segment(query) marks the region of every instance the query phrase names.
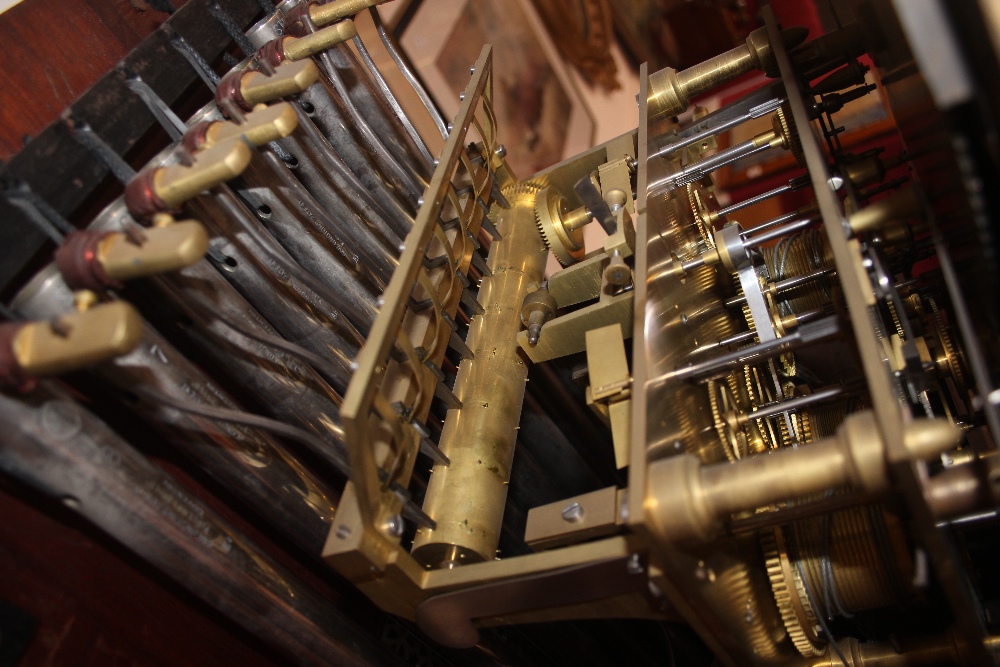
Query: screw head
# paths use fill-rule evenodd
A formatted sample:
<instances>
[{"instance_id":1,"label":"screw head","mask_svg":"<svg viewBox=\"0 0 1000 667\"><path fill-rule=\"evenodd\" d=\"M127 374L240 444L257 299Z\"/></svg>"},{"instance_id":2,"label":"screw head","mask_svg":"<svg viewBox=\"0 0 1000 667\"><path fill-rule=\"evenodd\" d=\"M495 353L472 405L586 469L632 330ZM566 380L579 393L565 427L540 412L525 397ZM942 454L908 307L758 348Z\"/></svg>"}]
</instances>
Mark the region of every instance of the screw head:
<instances>
[{"instance_id":1,"label":"screw head","mask_svg":"<svg viewBox=\"0 0 1000 667\"><path fill-rule=\"evenodd\" d=\"M387 519L384 528L387 535L394 537L401 537L405 527L404 519L398 514L394 514Z\"/></svg>"},{"instance_id":2,"label":"screw head","mask_svg":"<svg viewBox=\"0 0 1000 667\"><path fill-rule=\"evenodd\" d=\"M572 523L578 522L583 519L584 511L581 505L577 502L572 502L562 510L562 516L565 521Z\"/></svg>"}]
</instances>

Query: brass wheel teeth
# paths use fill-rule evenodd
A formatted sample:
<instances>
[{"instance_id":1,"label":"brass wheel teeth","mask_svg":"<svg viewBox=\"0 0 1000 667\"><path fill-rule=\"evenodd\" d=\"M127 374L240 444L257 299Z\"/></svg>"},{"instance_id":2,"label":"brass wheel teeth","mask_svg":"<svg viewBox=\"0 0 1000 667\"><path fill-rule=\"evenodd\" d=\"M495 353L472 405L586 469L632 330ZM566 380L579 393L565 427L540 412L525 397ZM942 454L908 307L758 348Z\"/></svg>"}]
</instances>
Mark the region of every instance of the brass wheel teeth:
<instances>
[{"instance_id":1,"label":"brass wheel teeth","mask_svg":"<svg viewBox=\"0 0 1000 667\"><path fill-rule=\"evenodd\" d=\"M906 339L905 335L899 316L895 307L891 300L887 300L886 303L892 319L896 333L899 337L901 341Z\"/></svg>"},{"instance_id":2,"label":"brass wheel teeth","mask_svg":"<svg viewBox=\"0 0 1000 667\"><path fill-rule=\"evenodd\" d=\"M788 120L790 110L787 103L779 107L775 112L781 126L781 130L786 140L788 149L796 159L797 164L801 167L805 167L804 155L800 138L793 130Z\"/></svg>"},{"instance_id":3,"label":"brass wheel teeth","mask_svg":"<svg viewBox=\"0 0 1000 667\"><path fill-rule=\"evenodd\" d=\"M745 365L743 373L748 395L750 399L751 407L770 402L772 398L764 393L769 390L762 382L759 377L755 377L754 373L755 367ZM752 420L760 436L765 450L773 450L779 448L778 435L772 432L770 423L765 419L759 418Z\"/></svg>"},{"instance_id":4,"label":"brass wheel teeth","mask_svg":"<svg viewBox=\"0 0 1000 667\"><path fill-rule=\"evenodd\" d=\"M808 412L800 411L793 416L793 425L800 444L811 442L814 438L811 415ZM778 421L783 447L792 447L792 440L783 418Z\"/></svg>"},{"instance_id":5,"label":"brass wheel teeth","mask_svg":"<svg viewBox=\"0 0 1000 667\"><path fill-rule=\"evenodd\" d=\"M766 529L760 533L760 543L765 560L766 571L771 587L773 596L783 623L789 638L803 657L814 657L822 654L823 648L813 641L804 627L793 602L793 595L797 596L807 616L815 616L804 590L804 587L799 577L793 575L791 585L786 581L781 565L781 555L772 531Z\"/></svg>"},{"instance_id":6,"label":"brass wheel teeth","mask_svg":"<svg viewBox=\"0 0 1000 667\"><path fill-rule=\"evenodd\" d=\"M693 218L706 245L710 249L715 247L715 240L712 226L705 218L702 211L707 208L703 199L701 186L697 183L689 183L685 187L689 204Z\"/></svg>"},{"instance_id":7,"label":"brass wheel teeth","mask_svg":"<svg viewBox=\"0 0 1000 667\"><path fill-rule=\"evenodd\" d=\"M569 231L562 227L563 222L558 211L552 208L562 197L550 188L546 188L538 192L534 211L536 225L544 242L562 266L567 266L581 260L585 254L582 230ZM574 242L578 236L579 240L575 248L569 245L563 236Z\"/></svg>"},{"instance_id":8,"label":"brass wheel teeth","mask_svg":"<svg viewBox=\"0 0 1000 667\"><path fill-rule=\"evenodd\" d=\"M931 297L929 304L931 309L936 331L942 348L948 361L948 365L956 385L961 391L965 386L964 375L960 366L957 351L951 338L947 331L942 314L937 305L935 300Z\"/></svg>"},{"instance_id":9,"label":"brass wheel teeth","mask_svg":"<svg viewBox=\"0 0 1000 667\"><path fill-rule=\"evenodd\" d=\"M744 303L742 307L743 316L750 330L755 331L754 319L751 311L748 304Z\"/></svg>"},{"instance_id":10,"label":"brass wheel teeth","mask_svg":"<svg viewBox=\"0 0 1000 667\"><path fill-rule=\"evenodd\" d=\"M526 182L520 182L513 185L509 185L502 188L501 192L510 202L523 196L528 196L535 197L541 190L543 186L534 182L528 181Z\"/></svg>"},{"instance_id":11,"label":"brass wheel teeth","mask_svg":"<svg viewBox=\"0 0 1000 667\"><path fill-rule=\"evenodd\" d=\"M721 392L728 391L733 398L734 407L736 402L735 395L731 390L730 382L720 382L713 380L708 383L709 400L714 426L719 437L724 452L729 462L735 462L737 458L735 434L731 434L723 414L720 398Z\"/></svg>"}]
</instances>

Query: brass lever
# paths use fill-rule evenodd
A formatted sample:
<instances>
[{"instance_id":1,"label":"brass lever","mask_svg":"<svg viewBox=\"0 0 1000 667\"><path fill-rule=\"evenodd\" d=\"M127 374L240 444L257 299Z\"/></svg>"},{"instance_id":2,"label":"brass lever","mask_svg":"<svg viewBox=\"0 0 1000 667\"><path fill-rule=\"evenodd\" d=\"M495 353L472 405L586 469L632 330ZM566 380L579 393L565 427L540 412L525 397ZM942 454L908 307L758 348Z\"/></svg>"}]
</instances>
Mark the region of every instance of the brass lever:
<instances>
[{"instance_id":1,"label":"brass lever","mask_svg":"<svg viewBox=\"0 0 1000 667\"><path fill-rule=\"evenodd\" d=\"M358 33L352 20L343 20L301 37L295 37L287 35L269 42L257 51L257 58L275 67L286 61L299 61L356 37Z\"/></svg>"},{"instance_id":2,"label":"brass lever","mask_svg":"<svg viewBox=\"0 0 1000 667\"><path fill-rule=\"evenodd\" d=\"M91 306L83 311L63 315L51 321L0 324L0 384L15 388L30 388L33 378L72 371L126 354L135 348L141 340L143 325L142 318L132 306L120 300Z\"/></svg>"},{"instance_id":3,"label":"brass lever","mask_svg":"<svg viewBox=\"0 0 1000 667\"><path fill-rule=\"evenodd\" d=\"M176 164L164 167L148 168L140 172L127 185L125 191L125 203L130 213L138 220L146 220L157 213L176 210L190 198L238 175L248 166L251 158L251 148L244 142L230 141L196 154L191 165Z\"/></svg>"},{"instance_id":4,"label":"brass lever","mask_svg":"<svg viewBox=\"0 0 1000 667\"><path fill-rule=\"evenodd\" d=\"M319 70L315 63L309 59L295 61L287 61L273 66L273 71L270 75L254 70L233 71L221 79L216 91L216 103L225 112L229 103L234 103L244 111L250 111L259 104L266 103L303 92L319 79Z\"/></svg>"},{"instance_id":5,"label":"brass lever","mask_svg":"<svg viewBox=\"0 0 1000 667\"><path fill-rule=\"evenodd\" d=\"M247 114L239 124L233 121L204 121L193 126L185 133L181 144L192 154L202 150L206 150L228 141L244 138L254 146L260 146L289 135L298 127L299 118L292 106L287 101L268 106L259 105L254 111Z\"/></svg>"},{"instance_id":6,"label":"brass lever","mask_svg":"<svg viewBox=\"0 0 1000 667\"><path fill-rule=\"evenodd\" d=\"M86 230L70 234L56 252L56 264L70 288L100 291L118 286L120 281L181 269L200 260L208 249L209 237L203 226L195 220L175 222L167 215L157 220L154 227L138 232L139 237L122 232L98 232Z\"/></svg>"}]
</instances>

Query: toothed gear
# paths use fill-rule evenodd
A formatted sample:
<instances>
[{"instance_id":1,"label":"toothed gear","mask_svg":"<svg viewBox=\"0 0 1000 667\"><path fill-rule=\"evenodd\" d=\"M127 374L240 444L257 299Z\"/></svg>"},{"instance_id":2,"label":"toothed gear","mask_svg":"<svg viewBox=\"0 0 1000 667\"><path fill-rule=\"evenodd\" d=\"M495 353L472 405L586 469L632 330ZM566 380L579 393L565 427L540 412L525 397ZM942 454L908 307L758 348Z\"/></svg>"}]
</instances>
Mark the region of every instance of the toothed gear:
<instances>
[{"instance_id":1,"label":"toothed gear","mask_svg":"<svg viewBox=\"0 0 1000 667\"><path fill-rule=\"evenodd\" d=\"M783 548L779 548L776 534L780 529L775 527L774 531L765 530L760 533L760 543L765 560L765 565L773 596L789 638L803 657L815 657L821 655L825 649L825 645L820 641L815 631L817 620L801 581ZM786 570L791 573L791 577L786 577Z\"/></svg>"},{"instance_id":2,"label":"toothed gear","mask_svg":"<svg viewBox=\"0 0 1000 667\"><path fill-rule=\"evenodd\" d=\"M811 442L814 438L811 413L804 411L800 411L789 415L791 419L798 443L803 444ZM781 434L782 447L789 448L793 443L783 418L777 421L779 430Z\"/></svg>"},{"instance_id":3,"label":"toothed gear","mask_svg":"<svg viewBox=\"0 0 1000 667\"><path fill-rule=\"evenodd\" d=\"M774 401L770 389L764 384L760 378L758 369L753 366L745 366L743 374L747 393L751 407L748 414L752 417L753 411L756 407ZM758 430L764 447L768 450L778 449L781 436L775 432L771 421L765 418L752 418L747 425L753 424Z\"/></svg>"},{"instance_id":4,"label":"toothed gear","mask_svg":"<svg viewBox=\"0 0 1000 667\"><path fill-rule=\"evenodd\" d=\"M774 129L782 135L783 146L791 152L800 167L806 167L801 141L798 135L793 129L789 121L790 110L787 103L777 109L775 113Z\"/></svg>"},{"instance_id":5,"label":"toothed gear","mask_svg":"<svg viewBox=\"0 0 1000 667\"><path fill-rule=\"evenodd\" d=\"M542 187L540 184L529 181L527 182L520 182L513 185L508 185L502 188L501 192L508 201L521 196L535 196L541 191Z\"/></svg>"},{"instance_id":6,"label":"toothed gear","mask_svg":"<svg viewBox=\"0 0 1000 667\"><path fill-rule=\"evenodd\" d=\"M729 461L733 462L743 457L746 449L746 437L742 431L732 429L726 417L727 413L734 411L741 412L740 408L728 382L712 380L708 382L709 402L715 428L722 444L724 453Z\"/></svg>"},{"instance_id":7,"label":"toothed gear","mask_svg":"<svg viewBox=\"0 0 1000 667\"><path fill-rule=\"evenodd\" d=\"M940 345L945 355L948 367L956 384L961 390L965 388L965 379L961 366L958 352L947 330L947 327L942 314L934 299L930 298L928 301L932 312L932 317Z\"/></svg>"},{"instance_id":8,"label":"toothed gear","mask_svg":"<svg viewBox=\"0 0 1000 667\"><path fill-rule=\"evenodd\" d=\"M694 220L700 233L708 248L715 248L714 228L710 221L711 215L718 207L715 203L714 198L710 196L698 182L693 182L685 186L689 203Z\"/></svg>"},{"instance_id":9,"label":"toothed gear","mask_svg":"<svg viewBox=\"0 0 1000 667\"><path fill-rule=\"evenodd\" d=\"M567 266L581 260L585 254L584 234L582 227L571 231L565 227L563 217L570 211L566 199L551 187L547 187L537 193L535 211L536 224L546 245L553 253L562 266Z\"/></svg>"},{"instance_id":10,"label":"toothed gear","mask_svg":"<svg viewBox=\"0 0 1000 667\"><path fill-rule=\"evenodd\" d=\"M896 335L898 335L901 341L906 339L905 331L902 326L901 321L894 304L892 300L887 300L886 304L887 304L894 327Z\"/></svg>"}]
</instances>

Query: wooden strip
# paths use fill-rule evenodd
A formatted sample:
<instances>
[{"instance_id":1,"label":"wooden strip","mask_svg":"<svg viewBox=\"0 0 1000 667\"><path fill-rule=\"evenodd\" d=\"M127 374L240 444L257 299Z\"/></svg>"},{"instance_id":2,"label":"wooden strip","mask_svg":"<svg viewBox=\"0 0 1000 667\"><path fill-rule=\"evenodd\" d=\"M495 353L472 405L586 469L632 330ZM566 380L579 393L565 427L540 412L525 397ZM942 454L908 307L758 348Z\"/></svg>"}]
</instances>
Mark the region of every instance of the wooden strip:
<instances>
[{"instance_id":1,"label":"wooden strip","mask_svg":"<svg viewBox=\"0 0 1000 667\"><path fill-rule=\"evenodd\" d=\"M50 125L0 169L0 179L22 180L58 211L71 220L102 186L107 187L105 169L74 141L61 120ZM150 133L155 121L142 102L125 86L119 73L112 69L70 106L72 114L89 122L95 131L120 154L124 155L157 134ZM191 96L190 90L201 92L207 102L209 91L191 88L198 78L189 65L169 44L166 33L158 29L121 61L137 73L171 106ZM0 246L5 250L0 256L0 296L5 297L26 277L25 271L47 242L44 236L17 210L0 197ZM232 42L219 23L206 11L210 0L190 0L166 22L212 63ZM218 0L241 26L249 27L262 13L255 0Z\"/></svg>"}]
</instances>

